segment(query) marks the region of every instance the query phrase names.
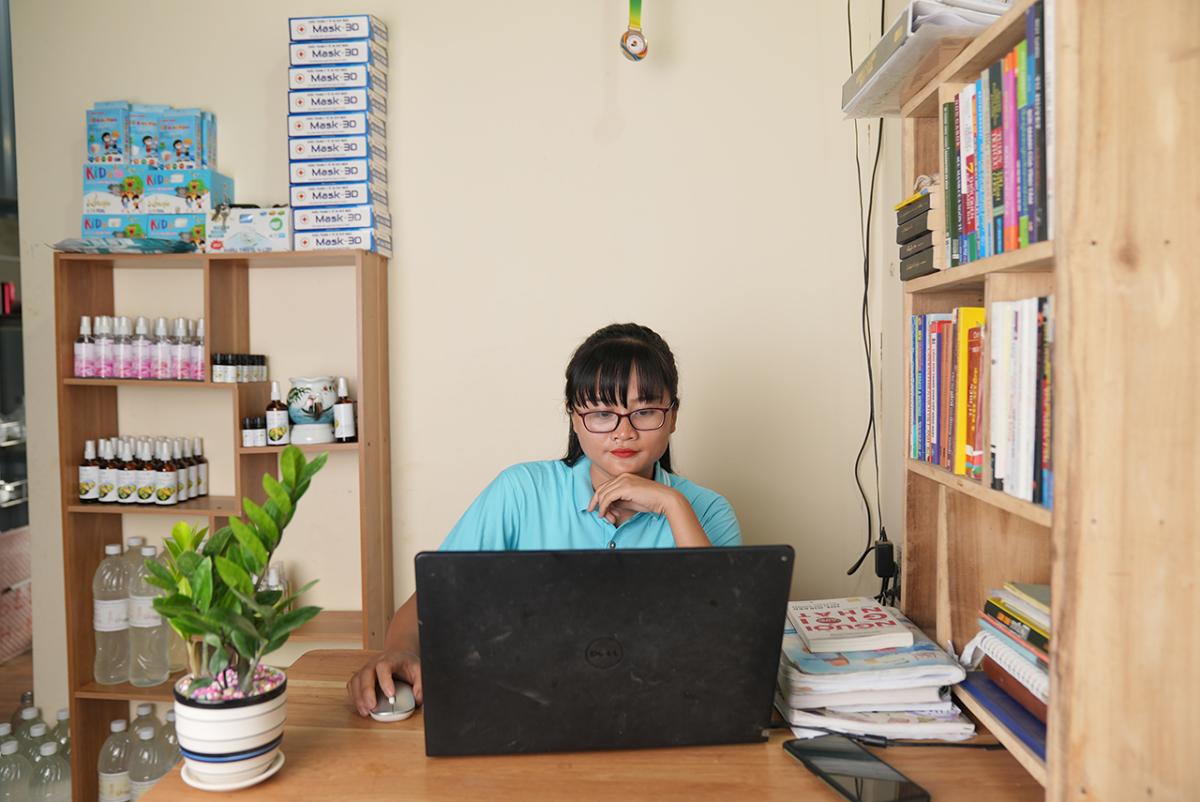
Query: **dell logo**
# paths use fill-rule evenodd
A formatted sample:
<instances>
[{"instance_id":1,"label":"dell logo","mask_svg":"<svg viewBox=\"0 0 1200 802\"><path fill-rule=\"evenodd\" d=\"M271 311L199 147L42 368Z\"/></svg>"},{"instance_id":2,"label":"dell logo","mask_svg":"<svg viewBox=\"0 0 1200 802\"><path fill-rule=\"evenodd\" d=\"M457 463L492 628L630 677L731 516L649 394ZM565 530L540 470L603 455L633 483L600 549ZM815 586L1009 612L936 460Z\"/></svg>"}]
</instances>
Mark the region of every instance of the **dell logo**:
<instances>
[{"instance_id":1,"label":"dell logo","mask_svg":"<svg viewBox=\"0 0 1200 802\"><path fill-rule=\"evenodd\" d=\"M621 662L623 655L622 647L616 639L611 637L602 637L594 640L586 647L585 658L589 664L598 669L609 669Z\"/></svg>"}]
</instances>

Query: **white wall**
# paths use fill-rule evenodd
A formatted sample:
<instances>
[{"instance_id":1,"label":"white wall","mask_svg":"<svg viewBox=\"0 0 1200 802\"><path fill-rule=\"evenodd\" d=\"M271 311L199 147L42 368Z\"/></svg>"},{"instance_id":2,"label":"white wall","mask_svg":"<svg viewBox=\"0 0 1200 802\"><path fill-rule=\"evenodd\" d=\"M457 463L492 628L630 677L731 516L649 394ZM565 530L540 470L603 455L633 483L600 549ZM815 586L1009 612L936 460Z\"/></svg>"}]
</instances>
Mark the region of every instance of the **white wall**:
<instances>
[{"instance_id":1,"label":"white wall","mask_svg":"<svg viewBox=\"0 0 1200 802\"><path fill-rule=\"evenodd\" d=\"M236 178L238 201L281 202L286 198L285 102L288 14L375 12L391 29L389 148L396 250L390 269L394 540L397 600L412 591L411 556L438 543L476 493L508 463L560 456L567 430L561 400L563 368L575 345L609 321L639 320L664 334L679 357L683 406L675 446L680 472L727 495L739 513L747 543L790 542L799 552L793 594L811 597L871 591L874 581L843 575L863 546L865 523L851 468L866 420L866 379L859 333L861 274L852 128L838 113L840 85L847 73L845 9L841 3L758 2L741 6L741 28L725 2L654 0L644 10L650 58L632 65L617 50L627 5L619 0L541 4L533 15L487 0L248 3L217 0L208 3L58 2L16 0L13 10L22 247L33 488L36 693L51 710L65 698L60 519L58 514L50 243L77 232L84 109L94 101L117 98L205 107L219 115L221 169ZM256 340L266 342L297 319L320 326L320 284L282 286L279 305L254 308ZM321 578L322 603L356 598L355 560L322 555L302 569ZM877 273L894 261L886 224L899 188L881 167ZM899 533L898 461L884 462L887 522ZM122 288L119 311L154 314L155 293ZM864 52L879 11L856 8L856 50ZM872 307L898 303L894 274L872 287ZM179 400L177 415L204 425L199 396ZM122 395L122 423L152 402ZM333 531L330 523L312 526L315 548ZM895 163L895 138L885 145L884 165ZM327 369L340 353L313 354Z\"/></svg>"}]
</instances>

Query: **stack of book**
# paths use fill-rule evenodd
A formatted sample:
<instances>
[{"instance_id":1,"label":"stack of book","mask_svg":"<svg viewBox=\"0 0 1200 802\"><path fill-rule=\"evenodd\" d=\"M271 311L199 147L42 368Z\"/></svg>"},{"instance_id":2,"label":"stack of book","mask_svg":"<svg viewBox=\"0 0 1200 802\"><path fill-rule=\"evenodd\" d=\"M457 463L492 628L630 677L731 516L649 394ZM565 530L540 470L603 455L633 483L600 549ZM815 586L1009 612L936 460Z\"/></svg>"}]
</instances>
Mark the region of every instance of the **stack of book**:
<instances>
[{"instance_id":1,"label":"stack of book","mask_svg":"<svg viewBox=\"0 0 1200 802\"><path fill-rule=\"evenodd\" d=\"M1050 589L1048 585L1009 582L1001 589L993 591L985 603L979 620L980 632L963 648L963 665L980 670L969 673L964 686L1011 731L1044 760L1047 711L1049 697Z\"/></svg>"},{"instance_id":2,"label":"stack of book","mask_svg":"<svg viewBox=\"0 0 1200 802\"><path fill-rule=\"evenodd\" d=\"M984 68L976 80L967 83L953 101L942 104L943 160L947 197L958 200L946 204L945 250L950 267L1021 248L1051 238L1051 207L1052 133L1048 97L1052 75L1046 54L1043 3L1037 2L1026 11L1026 37L999 61Z\"/></svg>"},{"instance_id":3,"label":"stack of book","mask_svg":"<svg viewBox=\"0 0 1200 802\"><path fill-rule=\"evenodd\" d=\"M941 240L935 234L933 216L940 204L936 203L936 193L929 187L909 197L895 207L897 218L897 233L896 240L899 250L901 280L905 281L935 272L942 266L935 264L934 239Z\"/></svg>"},{"instance_id":4,"label":"stack of book","mask_svg":"<svg viewBox=\"0 0 1200 802\"><path fill-rule=\"evenodd\" d=\"M797 737L813 737L832 732L902 739L962 740L974 735L974 725L960 713L943 688L964 680L966 671L896 610L860 596L840 599L790 602L780 661L776 705Z\"/></svg>"},{"instance_id":5,"label":"stack of book","mask_svg":"<svg viewBox=\"0 0 1200 802\"><path fill-rule=\"evenodd\" d=\"M1048 508L1053 506L1053 472L1051 442L1052 355L1054 336L1054 309L1053 296L993 302L990 311L990 370L989 379L990 413L989 448L992 472L992 488Z\"/></svg>"},{"instance_id":6,"label":"stack of book","mask_svg":"<svg viewBox=\"0 0 1200 802\"><path fill-rule=\"evenodd\" d=\"M910 329L912 353L910 384L911 388L911 458L940 466L954 473L978 480L982 477L983 457L983 429L980 425L981 400L979 395L985 310L981 307L957 307L950 312L912 316Z\"/></svg>"}]
</instances>

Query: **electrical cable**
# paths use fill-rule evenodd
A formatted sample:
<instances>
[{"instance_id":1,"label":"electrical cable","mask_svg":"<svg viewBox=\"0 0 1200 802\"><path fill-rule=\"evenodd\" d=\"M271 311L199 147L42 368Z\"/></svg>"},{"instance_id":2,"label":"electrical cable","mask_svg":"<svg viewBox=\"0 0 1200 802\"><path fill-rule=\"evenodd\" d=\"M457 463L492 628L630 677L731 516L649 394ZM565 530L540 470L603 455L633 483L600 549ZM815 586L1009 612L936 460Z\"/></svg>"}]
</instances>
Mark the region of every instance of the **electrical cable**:
<instances>
[{"instance_id":1,"label":"electrical cable","mask_svg":"<svg viewBox=\"0 0 1200 802\"><path fill-rule=\"evenodd\" d=\"M940 741L932 740L927 741L890 739L884 736L845 733L826 728L804 726L803 729L822 732L828 735L834 735L843 737L865 747L885 748L900 747L923 747L977 749L996 751L1006 748L1000 742L984 743L973 743Z\"/></svg>"}]
</instances>

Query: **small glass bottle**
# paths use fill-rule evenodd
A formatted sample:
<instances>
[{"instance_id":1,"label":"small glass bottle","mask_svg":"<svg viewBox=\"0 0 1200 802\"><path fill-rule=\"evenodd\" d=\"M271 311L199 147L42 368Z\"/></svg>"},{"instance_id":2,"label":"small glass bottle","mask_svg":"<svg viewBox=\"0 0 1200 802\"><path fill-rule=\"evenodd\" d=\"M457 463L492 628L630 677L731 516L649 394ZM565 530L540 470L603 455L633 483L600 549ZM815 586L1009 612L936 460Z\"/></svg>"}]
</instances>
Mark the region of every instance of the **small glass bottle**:
<instances>
[{"instance_id":1,"label":"small glass bottle","mask_svg":"<svg viewBox=\"0 0 1200 802\"><path fill-rule=\"evenodd\" d=\"M171 453L166 443L158 443L158 471L156 476L155 495L155 504L163 506L178 504L178 474L177 467L171 459Z\"/></svg>"},{"instance_id":2,"label":"small glass bottle","mask_svg":"<svg viewBox=\"0 0 1200 802\"><path fill-rule=\"evenodd\" d=\"M138 444L137 451L137 461L139 466L137 474L137 504L154 504L157 474L157 468L154 464L154 460L148 443L143 441Z\"/></svg>"},{"instance_id":3,"label":"small glass bottle","mask_svg":"<svg viewBox=\"0 0 1200 802\"><path fill-rule=\"evenodd\" d=\"M171 379L176 380L190 380L193 372L191 365L191 343L188 334L188 321L183 318L177 318L174 323L174 335L172 339L170 363Z\"/></svg>"},{"instance_id":4,"label":"small glass bottle","mask_svg":"<svg viewBox=\"0 0 1200 802\"><path fill-rule=\"evenodd\" d=\"M199 318L195 324L195 332L191 342L191 353L192 379L198 381L205 381L204 368L207 363L205 356L206 344L205 318Z\"/></svg>"},{"instance_id":5,"label":"small glass bottle","mask_svg":"<svg viewBox=\"0 0 1200 802\"><path fill-rule=\"evenodd\" d=\"M135 378L145 380L154 378L153 371L153 342L149 336L149 324L146 318L139 316L136 320L134 328L134 334L131 340L134 371Z\"/></svg>"},{"instance_id":6,"label":"small glass bottle","mask_svg":"<svg viewBox=\"0 0 1200 802\"><path fill-rule=\"evenodd\" d=\"M198 496L203 497L208 495L208 462L203 453L203 440L199 437L195 437L193 443L193 456L196 463L197 471L197 480Z\"/></svg>"},{"instance_id":7,"label":"small glass bottle","mask_svg":"<svg viewBox=\"0 0 1200 802\"><path fill-rule=\"evenodd\" d=\"M118 499L117 487L118 479L118 472L123 466L115 453L111 442L103 439L100 443L101 449L99 471L98 500L102 503L116 503Z\"/></svg>"},{"instance_id":8,"label":"small glass bottle","mask_svg":"<svg viewBox=\"0 0 1200 802\"><path fill-rule=\"evenodd\" d=\"M199 495L198 480L198 464L194 456L193 448L191 439L186 437L182 439L183 464L187 467L188 494L189 498L197 498Z\"/></svg>"},{"instance_id":9,"label":"small glass bottle","mask_svg":"<svg viewBox=\"0 0 1200 802\"><path fill-rule=\"evenodd\" d=\"M95 440L85 440L84 458L79 467L79 481L78 488L80 501L86 503L96 502L99 498L99 460L97 456Z\"/></svg>"},{"instance_id":10,"label":"small glass bottle","mask_svg":"<svg viewBox=\"0 0 1200 802\"><path fill-rule=\"evenodd\" d=\"M96 374L96 364L95 341L92 335L92 321L90 316L81 316L80 323L79 335L74 344L74 376L78 378L93 378Z\"/></svg>"},{"instance_id":11,"label":"small glass bottle","mask_svg":"<svg viewBox=\"0 0 1200 802\"><path fill-rule=\"evenodd\" d=\"M255 418L255 426L254 430L256 447L267 447L266 417L260 416Z\"/></svg>"},{"instance_id":12,"label":"small glass bottle","mask_svg":"<svg viewBox=\"0 0 1200 802\"><path fill-rule=\"evenodd\" d=\"M241 430L242 438L242 444L243 448L251 448L255 447L255 418L249 416L244 418L243 417Z\"/></svg>"},{"instance_id":13,"label":"small glass bottle","mask_svg":"<svg viewBox=\"0 0 1200 802\"><path fill-rule=\"evenodd\" d=\"M100 378L114 378L114 342L112 329L113 319L107 316L98 316L95 325L96 334L95 338L96 358L96 376Z\"/></svg>"},{"instance_id":14,"label":"small glass bottle","mask_svg":"<svg viewBox=\"0 0 1200 802\"><path fill-rule=\"evenodd\" d=\"M267 444L273 446L290 444L290 426L288 408L281 400L280 389L277 381L272 381L271 386L270 401L265 410L267 438Z\"/></svg>"},{"instance_id":15,"label":"small glass bottle","mask_svg":"<svg viewBox=\"0 0 1200 802\"><path fill-rule=\"evenodd\" d=\"M173 344L168 332L167 319L160 317L155 320L153 349L153 378L159 380L167 380L171 378L171 357Z\"/></svg>"},{"instance_id":16,"label":"small glass bottle","mask_svg":"<svg viewBox=\"0 0 1200 802\"><path fill-rule=\"evenodd\" d=\"M336 442L345 443L352 443L357 441L354 405L348 394L348 384L345 377L339 377L337 387L337 398L333 406L334 428L334 438Z\"/></svg>"},{"instance_id":17,"label":"small glass bottle","mask_svg":"<svg viewBox=\"0 0 1200 802\"><path fill-rule=\"evenodd\" d=\"M171 461L176 466L177 484L177 502L183 502L191 499L187 465L183 460L182 440L175 438L170 441L171 453Z\"/></svg>"},{"instance_id":18,"label":"small glass bottle","mask_svg":"<svg viewBox=\"0 0 1200 802\"><path fill-rule=\"evenodd\" d=\"M134 458L131 445L127 442L123 442L118 453L120 464L117 473L117 502L123 504L133 504L137 502L137 475L141 463Z\"/></svg>"},{"instance_id":19,"label":"small glass bottle","mask_svg":"<svg viewBox=\"0 0 1200 802\"><path fill-rule=\"evenodd\" d=\"M132 326L129 317L122 316L115 319L114 354L114 377L122 379L136 378L136 368L134 364L132 338Z\"/></svg>"}]
</instances>

